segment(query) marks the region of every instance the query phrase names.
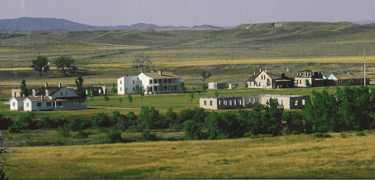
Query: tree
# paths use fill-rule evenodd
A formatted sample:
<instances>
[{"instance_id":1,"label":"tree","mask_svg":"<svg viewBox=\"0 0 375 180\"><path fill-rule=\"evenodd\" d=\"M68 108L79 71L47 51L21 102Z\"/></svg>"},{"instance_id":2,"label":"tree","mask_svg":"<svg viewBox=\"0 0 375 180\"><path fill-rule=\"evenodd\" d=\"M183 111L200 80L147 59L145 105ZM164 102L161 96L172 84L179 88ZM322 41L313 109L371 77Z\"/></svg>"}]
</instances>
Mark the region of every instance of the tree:
<instances>
[{"instance_id":1,"label":"tree","mask_svg":"<svg viewBox=\"0 0 375 180\"><path fill-rule=\"evenodd\" d=\"M202 89L203 91L207 91L207 84L203 83L202 85Z\"/></svg>"},{"instance_id":2,"label":"tree","mask_svg":"<svg viewBox=\"0 0 375 180\"><path fill-rule=\"evenodd\" d=\"M134 62L136 64L135 67L138 68L142 69L142 70L146 68L148 70L150 70L152 62L151 61L151 56L146 55L142 52L143 53L139 53L135 55L133 63Z\"/></svg>"},{"instance_id":3,"label":"tree","mask_svg":"<svg viewBox=\"0 0 375 180\"><path fill-rule=\"evenodd\" d=\"M247 82L244 84L246 89L249 87L247 86L249 86Z\"/></svg>"},{"instance_id":4,"label":"tree","mask_svg":"<svg viewBox=\"0 0 375 180\"><path fill-rule=\"evenodd\" d=\"M32 65L30 67L34 69L34 70L39 72L39 76L42 77L42 72L46 73L48 72L50 68L48 64L48 58L43 56L38 56L36 59L32 60Z\"/></svg>"},{"instance_id":5,"label":"tree","mask_svg":"<svg viewBox=\"0 0 375 180\"><path fill-rule=\"evenodd\" d=\"M70 56L61 56L59 57L54 60L55 64L58 67L56 68L61 68L62 71L64 76L67 76L67 70L69 70L69 69L73 71L74 72L78 69L75 65L75 60Z\"/></svg>"},{"instance_id":6,"label":"tree","mask_svg":"<svg viewBox=\"0 0 375 180\"><path fill-rule=\"evenodd\" d=\"M193 120L188 120L184 122L183 125L185 133L185 138L189 140L197 140L202 139L203 135L202 131L198 124L198 123Z\"/></svg>"},{"instance_id":7,"label":"tree","mask_svg":"<svg viewBox=\"0 0 375 180\"><path fill-rule=\"evenodd\" d=\"M111 99L106 95L105 94L104 99L105 101L109 101Z\"/></svg>"},{"instance_id":8,"label":"tree","mask_svg":"<svg viewBox=\"0 0 375 180\"><path fill-rule=\"evenodd\" d=\"M92 90L88 90L88 97L90 97L91 101L93 101L93 97Z\"/></svg>"},{"instance_id":9,"label":"tree","mask_svg":"<svg viewBox=\"0 0 375 180\"><path fill-rule=\"evenodd\" d=\"M190 102L193 102L194 98L194 94L192 92L189 96L190 98Z\"/></svg>"},{"instance_id":10,"label":"tree","mask_svg":"<svg viewBox=\"0 0 375 180\"><path fill-rule=\"evenodd\" d=\"M140 95L140 96L144 96L144 89L142 88L138 85L135 86L136 93Z\"/></svg>"},{"instance_id":11,"label":"tree","mask_svg":"<svg viewBox=\"0 0 375 180\"><path fill-rule=\"evenodd\" d=\"M234 87L236 90L239 86L239 84L237 83L235 83Z\"/></svg>"},{"instance_id":12,"label":"tree","mask_svg":"<svg viewBox=\"0 0 375 180\"><path fill-rule=\"evenodd\" d=\"M129 103L130 103L134 102L133 101L132 97L129 93L128 96L128 98L127 96Z\"/></svg>"},{"instance_id":13,"label":"tree","mask_svg":"<svg viewBox=\"0 0 375 180\"><path fill-rule=\"evenodd\" d=\"M77 79L75 81L76 87L75 91L79 99L84 100L86 100L86 95L85 91L83 87L83 84L84 80L80 74Z\"/></svg>"},{"instance_id":14,"label":"tree","mask_svg":"<svg viewBox=\"0 0 375 180\"><path fill-rule=\"evenodd\" d=\"M215 97L219 97L219 94L216 90L214 94L215 94Z\"/></svg>"},{"instance_id":15,"label":"tree","mask_svg":"<svg viewBox=\"0 0 375 180\"><path fill-rule=\"evenodd\" d=\"M172 86L168 86L170 87L168 88L171 93L173 92L173 87Z\"/></svg>"},{"instance_id":16,"label":"tree","mask_svg":"<svg viewBox=\"0 0 375 180\"><path fill-rule=\"evenodd\" d=\"M310 83L306 78L305 83L306 88L307 87L310 87Z\"/></svg>"},{"instance_id":17,"label":"tree","mask_svg":"<svg viewBox=\"0 0 375 180\"><path fill-rule=\"evenodd\" d=\"M123 100L120 96L119 100L120 104L122 104Z\"/></svg>"},{"instance_id":18,"label":"tree","mask_svg":"<svg viewBox=\"0 0 375 180\"><path fill-rule=\"evenodd\" d=\"M211 72L203 71L201 74L202 80L201 78L202 83L212 75Z\"/></svg>"},{"instance_id":19,"label":"tree","mask_svg":"<svg viewBox=\"0 0 375 180\"><path fill-rule=\"evenodd\" d=\"M114 83L113 82L111 90L112 94L117 94L117 85Z\"/></svg>"},{"instance_id":20,"label":"tree","mask_svg":"<svg viewBox=\"0 0 375 180\"><path fill-rule=\"evenodd\" d=\"M29 95L29 94L26 83L26 80L22 80L21 85L21 97L25 96L24 97L30 96Z\"/></svg>"},{"instance_id":21,"label":"tree","mask_svg":"<svg viewBox=\"0 0 375 180\"><path fill-rule=\"evenodd\" d=\"M179 87L181 92L184 93L186 88L185 89L185 85L184 82L180 82L180 86Z\"/></svg>"},{"instance_id":22,"label":"tree","mask_svg":"<svg viewBox=\"0 0 375 180\"><path fill-rule=\"evenodd\" d=\"M270 86L271 85L270 80L271 79L267 79L267 86Z\"/></svg>"},{"instance_id":23,"label":"tree","mask_svg":"<svg viewBox=\"0 0 375 180\"><path fill-rule=\"evenodd\" d=\"M158 86L158 92L161 93L163 89L163 82L160 82Z\"/></svg>"}]
</instances>

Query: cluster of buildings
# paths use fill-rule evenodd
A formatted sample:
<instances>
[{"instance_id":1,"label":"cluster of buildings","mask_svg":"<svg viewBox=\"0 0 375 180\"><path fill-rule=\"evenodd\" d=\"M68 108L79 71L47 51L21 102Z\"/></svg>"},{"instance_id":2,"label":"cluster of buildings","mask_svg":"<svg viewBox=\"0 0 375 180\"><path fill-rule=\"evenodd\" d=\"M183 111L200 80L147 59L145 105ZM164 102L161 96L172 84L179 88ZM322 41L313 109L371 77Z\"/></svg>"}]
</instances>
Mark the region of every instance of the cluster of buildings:
<instances>
[{"instance_id":1,"label":"cluster of buildings","mask_svg":"<svg viewBox=\"0 0 375 180\"><path fill-rule=\"evenodd\" d=\"M278 89L281 88L304 87L310 87L331 86L354 85L359 85L364 84L365 80L367 85L371 82L369 78L364 78L364 76L355 74L349 71L341 72L319 72L310 70L298 71L294 77L287 68L287 72L279 73L273 73L266 70L260 70L259 73L252 75L247 81L248 88ZM231 85L226 83L211 82L208 87L211 89L223 89L227 88L230 89Z\"/></svg>"},{"instance_id":2,"label":"cluster of buildings","mask_svg":"<svg viewBox=\"0 0 375 180\"><path fill-rule=\"evenodd\" d=\"M27 96L21 95L21 89L12 89L12 97L10 100L10 110L38 111L70 110L86 109L87 107L85 100L79 98L75 91L76 87L63 87L60 82L57 86L49 86L47 82L43 87L34 88L28 88L29 95ZM88 86L84 88L87 95L90 90L93 96L107 93L106 86Z\"/></svg>"}]
</instances>

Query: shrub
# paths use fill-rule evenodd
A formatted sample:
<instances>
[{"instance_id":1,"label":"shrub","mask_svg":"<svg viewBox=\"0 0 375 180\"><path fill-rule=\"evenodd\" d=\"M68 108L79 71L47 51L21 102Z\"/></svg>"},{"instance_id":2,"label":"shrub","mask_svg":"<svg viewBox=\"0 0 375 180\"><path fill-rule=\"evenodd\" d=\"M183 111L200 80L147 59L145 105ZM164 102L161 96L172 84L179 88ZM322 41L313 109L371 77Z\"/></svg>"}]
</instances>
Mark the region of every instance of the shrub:
<instances>
[{"instance_id":1,"label":"shrub","mask_svg":"<svg viewBox=\"0 0 375 180\"><path fill-rule=\"evenodd\" d=\"M102 113L98 113L96 117L93 118L92 122L92 126L95 127L110 127L114 124L111 124L111 122L108 116L106 115L108 114Z\"/></svg>"},{"instance_id":2,"label":"shrub","mask_svg":"<svg viewBox=\"0 0 375 180\"><path fill-rule=\"evenodd\" d=\"M63 137L69 137L70 135L70 127L69 129L67 122L63 127L59 127L58 130L58 136Z\"/></svg>"},{"instance_id":3,"label":"shrub","mask_svg":"<svg viewBox=\"0 0 375 180\"><path fill-rule=\"evenodd\" d=\"M199 124L192 120L188 120L183 123L184 127L185 134L185 138L189 140L198 140L203 138L203 134L200 127L199 128Z\"/></svg>"},{"instance_id":4,"label":"shrub","mask_svg":"<svg viewBox=\"0 0 375 180\"><path fill-rule=\"evenodd\" d=\"M144 131L143 129L142 136L145 140L148 140L153 141L157 140L156 134L153 132L151 134L151 131L147 129L145 129Z\"/></svg>"},{"instance_id":5,"label":"shrub","mask_svg":"<svg viewBox=\"0 0 375 180\"><path fill-rule=\"evenodd\" d=\"M116 127L112 127L114 128L110 128L110 129L106 134L106 136L109 142L112 143L120 142L122 141L121 134Z\"/></svg>"},{"instance_id":6,"label":"shrub","mask_svg":"<svg viewBox=\"0 0 375 180\"><path fill-rule=\"evenodd\" d=\"M85 132L81 130L77 133L77 136L76 137L81 139L86 138L88 137L90 133L89 132Z\"/></svg>"},{"instance_id":7,"label":"shrub","mask_svg":"<svg viewBox=\"0 0 375 180\"><path fill-rule=\"evenodd\" d=\"M340 134L342 138L346 138L347 136L347 135L343 133L341 134Z\"/></svg>"},{"instance_id":8,"label":"shrub","mask_svg":"<svg viewBox=\"0 0 375 180\"><path fill-rule=\"evenodd\" d=\"M0 116L0 130L7 130L11 125L12 127L13 121L9 118L7 118L1 115Z\"/></svg>"},{"instance_id":9,"label":"shrub","mask_svg":"<svg viewBox=\"0 0 375 180\"><path fill-rule=\"evenodd\" d=\"M68 128L69 127L71 131L78 131L86 129L90 127L91 125L89 121L82 120L79 118L72 118L68 124Z\"/></svg>"},{"instance_id":10,"label":"shrub","mask_svg":"<svg viewBox=\"0 0 375 180\"><path fill-rule=\"evenodd\" d=\"M360 131L355 134L358 136L365 136L366 135L364 131Z\"/></svg>"}]
</instances>

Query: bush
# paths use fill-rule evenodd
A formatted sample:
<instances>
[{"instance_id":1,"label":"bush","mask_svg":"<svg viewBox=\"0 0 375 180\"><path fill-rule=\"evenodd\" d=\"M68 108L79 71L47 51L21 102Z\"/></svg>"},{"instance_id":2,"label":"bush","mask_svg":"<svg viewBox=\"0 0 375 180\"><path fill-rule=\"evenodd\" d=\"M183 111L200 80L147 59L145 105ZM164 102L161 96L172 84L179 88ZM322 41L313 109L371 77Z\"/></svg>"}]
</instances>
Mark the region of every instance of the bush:
<instances>
[{"instance_id":1,"label":"bush","mask_svg":"<svg viewBox=\"0 0 375 180\"><path fill-rule=\"evenodd\" d=\"M188 120L183 123L184 127L185 134L185 138L189 140L198 140L203 138L203 134L200 127L199 128L199 124L192 120Z\"/></svg>"},{"instance_id":2,"label":"bush","mask_svg":"<svg viewBox=\"0 0 375 180\"><path fill-rule=\"evenodd\" d=\"M358 136L365 136L366 135L364 131L360 131L355 134Z\"/></svg>"},{"instance_id":3,"label":"bush","mask_svg":"<svg viewBox=\"0 0 375 180\"><path fill-rule=\"evenodd\" d=\"M88 137L90 133L89 132L85 132L81 130L77 133L77 136L75 137L82 139L87 138Z\"/></svg>"},{"instance_id":4,"label":"bush","mask_svg":"<svg viewBox=\"0 0 375 180\"><path fill-rule=\"evenodd\" d=\"M92 126L95 127L109 127L113 126L113 125L110 120L108 116L106 115L108 114L102 113L98 113L96 117L93 118L92 122Z\"/></svg>"},{"instance_id":5,"label":"bush","mask_svg":"<svg viewBox=\"0 0 375 180\"><path fill-rule=\"evenodd\" d=\"M106 134L106 136L109 142L112 143L121 142L122 140L121 136L121 132L119 132L117 128L114 127L110 129Z\"/></svg>"},{"instance_id":6,"label":"bush","mask_svg":"<svg viewBox=\"0 0 375 180\"><path fill-rule=\"evenodd\" d=\"M54 146L61 146L65 144L63 141L59 140L57 140L54 144Z\"/></svg>"},{"instance_id":7,"label":"bush","mask_svg":"<svg viewBox=\"0 0 375 180\"><path fill-rule=\"evenodd\" d=\"M68 124L68 128L69 127L71 131L78 131L86 129L90 127L91 125L92 124L88 121L82 120L79 118L72 118Z\"/></svg>"},{"instance_id":8,"label":"bush","mask_svg":"<svg viewBox=\"0 0 375 180\"><path fill-rule=\"evenodd\" d=\"M58 136L63 137L69 137L70 135L70 127L69 129L67 122L63 127L59 127L58 130Z\"/></svg>"},{"instance_id":9,"label":"bush","mask_svg":"<svg viewBox=\"0 0 375 180\"><path fill-rule=\"evenodd\" d=\"M153 141L157 140L156 134L153 132L151 134L151 131L147 129L145 129L144 131L143 129L142 136L145 140L148 140Z\"/></svg>"},{"instance_id":10,"label":"bush","mask_svg":"<svg viewBox=\"0 0 375 180\"><path fill-rule=\"evenodd\" d=\"M7 130L11 125L12 127L13 121L9 118L7 118L1 115L0 116L0 130Z\"/></svg>"}]
</instances>

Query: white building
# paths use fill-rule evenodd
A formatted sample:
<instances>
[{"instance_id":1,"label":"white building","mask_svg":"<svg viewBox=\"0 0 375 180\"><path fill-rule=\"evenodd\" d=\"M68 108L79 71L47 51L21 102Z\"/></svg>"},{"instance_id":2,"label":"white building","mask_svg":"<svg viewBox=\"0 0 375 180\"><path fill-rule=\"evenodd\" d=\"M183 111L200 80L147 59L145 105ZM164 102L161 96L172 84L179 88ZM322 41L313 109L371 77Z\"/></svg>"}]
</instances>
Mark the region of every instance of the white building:
<instances>
[{"instance_id":1,"label":"white building","mask_svg":"<svg viewBox=\"0 0 375 180\"><path fill-rule=\"evenodd\" d=\"M118 94L132 94L137 93L137 87L142 88L145 93L146 94L169 93L173 93L180 92L179 86L180 84L180 78L171 72L164 72L161 70L156 72L154 71L147 73L142 72L137 76L130 76L126 75L118 79Z\"/></svg>"},{"instance_id":2,"label":"white building","mask_svg":"<svg viewBox=\"0 0 375 180\"><path fill-rule=\"evenodd\" d=\"M77 95L74 90L65 87L61 87L61 83L56 87L48 87L47 82L44 87L37 88L31 90L31 94L27 97L14 97L10 99L10 109L13 110L36 111L47 110L61 110L82 109L86 109L88 105L84 104L84 99L79 99Z\"/></svg>"}]
</instances>

